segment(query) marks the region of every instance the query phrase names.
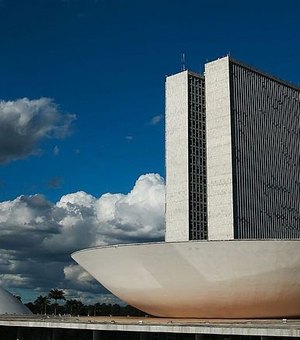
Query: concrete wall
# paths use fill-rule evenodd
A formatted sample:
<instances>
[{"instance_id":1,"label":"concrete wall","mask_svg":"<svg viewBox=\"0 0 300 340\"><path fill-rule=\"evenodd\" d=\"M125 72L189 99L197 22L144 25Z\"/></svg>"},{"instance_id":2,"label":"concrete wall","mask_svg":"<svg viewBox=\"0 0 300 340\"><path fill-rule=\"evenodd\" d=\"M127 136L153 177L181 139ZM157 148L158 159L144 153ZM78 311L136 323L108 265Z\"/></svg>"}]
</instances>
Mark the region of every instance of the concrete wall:
<instances>
[{"instance_id":1,"label":"concrete wall","mask_svg":"<svg viewBox=\"0 0 300 340\"><path fill-rule=\"evenodd\" d=\"M233 201L232 176L231 128L230 103L229 68L229 58L227 57L211 62L205 65L206 96L206 123L207 128L206 132L207 138L207 180L208 202L208 240L226 240L234 238L233 225Z\"/></svg>"},{"instance_id":2,"label":"concrete wall","mask_svg":"<svg viewBox=\"0 0 300 340\"><path fill-rule=\"evenodd\" d=\"M185 71L178 74L171 76L166 79L166 241L188 241L189 239L188 180L188 72Z\"/></svg>"}]
</instances>

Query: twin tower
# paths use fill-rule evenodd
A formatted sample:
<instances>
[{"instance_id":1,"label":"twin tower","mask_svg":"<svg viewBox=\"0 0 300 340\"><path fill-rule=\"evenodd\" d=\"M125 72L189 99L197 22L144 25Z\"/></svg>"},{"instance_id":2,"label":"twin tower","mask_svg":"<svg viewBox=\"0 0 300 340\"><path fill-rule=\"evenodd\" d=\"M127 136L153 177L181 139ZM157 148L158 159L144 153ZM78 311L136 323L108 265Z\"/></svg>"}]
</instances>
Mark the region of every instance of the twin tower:
<instances>
[{"instance_id":1,"label":"twin tower","mask_svg":"<svg viewBox=\"0 0 300 340\"><path fill-rule=\"evenodd\" d=\"M204 75L185 71L166 78L166 241L211 240L252 239L300 239L300 88L236 61L228 56L206 64Z\"/></svg>"}]
</instances>

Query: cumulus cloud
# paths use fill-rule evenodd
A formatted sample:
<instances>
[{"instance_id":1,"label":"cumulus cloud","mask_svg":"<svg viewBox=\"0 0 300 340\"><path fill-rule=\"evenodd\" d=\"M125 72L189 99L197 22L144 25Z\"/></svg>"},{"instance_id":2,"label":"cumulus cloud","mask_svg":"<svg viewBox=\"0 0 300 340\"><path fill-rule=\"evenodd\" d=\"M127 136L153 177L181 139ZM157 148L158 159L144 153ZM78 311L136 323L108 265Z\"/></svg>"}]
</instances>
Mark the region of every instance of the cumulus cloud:
<instances>
[{"instance_id":1,"label":"cumulus cloud","mask_svg":"<svg viewBox=\"0 0 300 340\"><path fill-rule=\"evenodd\" d=\"M127 194L115 194L107 193L98 198L82 191L62 196L60 200L54 204L41 195L21 196L11 201L0 202L0 283L13 288L21 287L33 288L39 291L46 291L54 287L63 287L70 290L82 292L82 294L102 294L107 292L78 266L71 259L70 254L79 249L93 246L111 244L162 240L164 236L164 206L165 188L163 178L157 174L147 174L139 177L131 191Z\"/></svg>"},{"instance_id":2,"label":"cumulus cloud","mask_svg":"<svg viewBox=\"0 0 300 340\"><path fill-rule=\"evenodd\" d=\"M66 195L61 197L60 201L56 203L57 215L60 215L59 225L62 227L59 233L52 235L52 237L44 240L45 247L57 253L68 250L70 252L74 250L74 244L79 248L90 246L138 241L155 240L162 239L164 234L164 183L162 178L157 174L149 174L140 176L131 192L126 195L122 194L104 194L98 199L82 191L75 193Z\"/></svg>"},{"instance_id":3,"label":"cumulus cloud","mask_svg":"<svg viewBox=\"0 0 300 340\"><path fill-rule=\"evenodd\" d=\"M64 272L65 280L68 281L68 287L73 291L86 292L93 293L91 292L99 293L99 289L100 289L99 283L95 281L91 275L84 270L83 271L82 267L76 264L70 264L64 268ZM106 289L102 287L103 292L106 292Z\"/></svg>"},{"instance_id":4,"label":"cumulus cloud","mask_svg":"<svg viewBox=\"0 0 300 340\"><path fill-rule=\"evenodd\" d=\"M89 285L92 279L91 275L82 269L79 265L72 264L70 265L65 267L64 270L65 278L68 280L78 281L84 285L87 284Z\"/></svg>"},{"instance_id":5,"label":"cumulus cloud","mask_svg":"<svg viewBox=\"0 0 300 340\"><path fill-rule=\"evenodd\" d=\"M71 122L75 119L75 115L61 113L57 105L51 98L43 98L32 100L25 98L12 101L0 101L0 163L7 163L14 160L20 159L32 154L37 153L38 145L41 140L45 138L61 138L67 135L69 131Z\"/></svg>"}]
</instances>

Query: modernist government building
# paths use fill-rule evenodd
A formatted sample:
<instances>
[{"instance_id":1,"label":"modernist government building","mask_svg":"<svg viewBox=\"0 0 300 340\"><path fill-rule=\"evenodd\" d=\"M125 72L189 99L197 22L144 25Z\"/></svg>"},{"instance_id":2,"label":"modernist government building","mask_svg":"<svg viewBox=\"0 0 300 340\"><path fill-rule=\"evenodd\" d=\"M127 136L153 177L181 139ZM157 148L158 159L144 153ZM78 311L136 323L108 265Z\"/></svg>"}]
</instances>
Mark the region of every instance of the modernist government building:
<instances>
[{"instance_id":1,"label":"modernist government building","mask_svg":"<svg viewBox=\"0 0 300 340\"><path fill-rule=\"evenodd\" d=\"M299 324L289 319L300 318L300 88L236 61L228 56L205 64L205 75L184 71L166 78L166 242L105 246L81 250L72 254L73 258L105 287L125 302L151 315L169 318L163 319L132 321L108 318L101 323L88 321L81 327L93 330L93 339L107 339L106 335L95 330L115 331L126 330L140 332L140 339L242 339L238 335L270 336L300 336ZM56 320L51 324L54 329L51 339L61 339L56 329L58 324ZM209 319L248 319L240 322L209 321ZM271 326L272 320L261 322L251 319L277 318L281 320ZM21 307L15 301L6 305L15 309ZM77 320L65 328L79 328ZM0 291L0 299L8 298L7 293ZM17 336L21 340L27 339L20 331ZM165 333L171 331L169 335L160 337L159 332ZM127 333L123 337L132 339L132 333ZM212 333L225 335L213 337Z\"/></svg>"},{"instance_id":2,"label":"modernist government building","mask_svg":"<svg viewBox=\"0 0 300 340\"><path fill-rule=\"evenodd\" d=\"M168 317L223 318L267 318L300 316L300 103L300 89L295 86L227 57L206 63L204 76L187 70L166 78L166 242L110 246L83 250L72 254L73 258L109 290L124 301L152 315Z\"/></svg>"},{"instance_id":3,"label":"modernist government building","mask_svg":"<svg viewBox=\"0 0 300 340\"><path fill-rule=\"evenodd\" d=\"M166 78L166 241L251 239L300 239L300 93L299 88L234 60L228 57L205 64L205 75L185 71Z\"/></svg>"}]
</instances>

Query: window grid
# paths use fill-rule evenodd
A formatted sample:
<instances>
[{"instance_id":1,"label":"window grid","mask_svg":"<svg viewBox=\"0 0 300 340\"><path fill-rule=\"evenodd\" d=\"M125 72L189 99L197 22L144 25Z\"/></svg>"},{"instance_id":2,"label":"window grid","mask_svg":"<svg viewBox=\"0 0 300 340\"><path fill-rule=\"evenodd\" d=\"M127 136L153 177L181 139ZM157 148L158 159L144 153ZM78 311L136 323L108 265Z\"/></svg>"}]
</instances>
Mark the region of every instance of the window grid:
<instances>
[{"instance_id":1,"label":"window grid","mask_svg":"<svg viewBox=\"0 0 300 340\"><path fill-rule=\"evenodd\" d=\"M233 130L233 169L235 205L234 212L234 226L235 238L242 239L256 238L263 239L271 238L288 239L300 238L300 212L298 199L300 190L300 164L299 160L300 140L299 120L300 112L300 91L256 71L233 62L231 62L231 105Z\"/></svg>"},{"instance_id":2,"label":"window grid","mask_svg":"<svg viewBox=\"0 0 300 340\"><path fill-rule=\"evenodd\" d=\"M188 84L188 100L189 104L188 113L188 121L189 125L188 129L189 143L189 240L202 240L208 238L207 223L207 202L206 157L206 145L205 102L205 84L204 77L194 74L189 73Z\"/></svg>"}]
</instances>

